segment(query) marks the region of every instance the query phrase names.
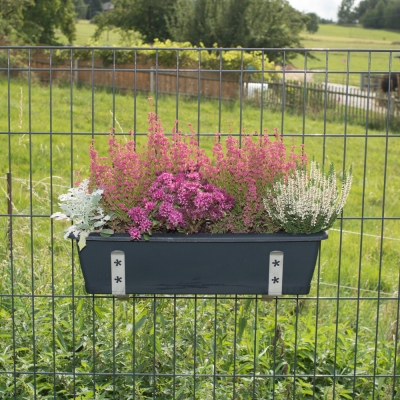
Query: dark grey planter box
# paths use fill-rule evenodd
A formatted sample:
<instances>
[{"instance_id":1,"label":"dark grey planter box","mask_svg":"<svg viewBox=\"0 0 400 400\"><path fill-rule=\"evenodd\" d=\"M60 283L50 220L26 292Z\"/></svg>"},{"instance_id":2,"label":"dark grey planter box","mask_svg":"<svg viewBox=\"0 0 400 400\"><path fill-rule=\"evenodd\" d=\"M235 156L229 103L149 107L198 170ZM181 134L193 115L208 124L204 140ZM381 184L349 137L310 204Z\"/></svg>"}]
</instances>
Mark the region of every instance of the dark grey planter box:
<instances>
[{"instance_id":1,"label":"dark grey planter box","mask_svg":"<svg viewBox=\"0 0 400 400\"><path fill-rule=\"evenodd\" d=\"M125 262L125 293L130 294L268 294L271 290L275 278L269 276L270 252L283 252L282 294L309 294L310 284L315 267L320 242L328 237L326 232L308 235L280 233L270 234L224 234L218 235L206 234L186 235L177 233L153 235L149 241L131 241L128 234L116 234L109 237L103 237L95 233L90 234L87 240L87 245L79 254L86 290L89 294L112 294L112 271L111 252L118 250L124 252ZM113 258L115 264L120 263Z\"/></svg>"}]
</instances>

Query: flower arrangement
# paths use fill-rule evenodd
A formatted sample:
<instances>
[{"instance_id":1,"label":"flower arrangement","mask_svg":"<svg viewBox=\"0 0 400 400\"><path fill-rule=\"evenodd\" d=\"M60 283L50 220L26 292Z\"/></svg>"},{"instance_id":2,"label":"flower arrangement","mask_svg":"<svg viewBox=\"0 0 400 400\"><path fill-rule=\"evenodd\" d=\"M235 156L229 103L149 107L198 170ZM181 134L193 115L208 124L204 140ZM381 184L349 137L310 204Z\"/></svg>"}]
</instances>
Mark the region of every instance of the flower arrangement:
<instances>
[{"instance_id":1,"label":"flower arrangement","mask_svg":"<svg viewBox=\"0 0 400 400\"><path fill-rule=\"evenodd\" d=\"M282 138L275 129L273 140L265 133L261 135L244 135L241 144L231 135L223 143L220 136L216 134L211 158L199 146L193 130L191 135L184 135L174 127L170 139L165 133L160 119L155 113L149 112L149 130L146 144L138 148L134 140L121 143L112 132L109 137L108 157L100 157L93 141L89 149L91 161L89 178L59 198L63 213L54 213L52 218L73 220L74 224L66 230L65 235L80 236L79 249L83 250L88 233L97 230L103 235L115 233L129 233L132 240L148 239L153 233L176 232L188 234L203 233L267 233L282 230L295 233L309 233L328 228L341 211L351 186L351 173L344 178L341 197L337 200L336 177L332 167L326 177L319 170L316 163L312 162L309 175L307 171L307 157L303 145L286 147Z\"/></svg>"}]
</instances>

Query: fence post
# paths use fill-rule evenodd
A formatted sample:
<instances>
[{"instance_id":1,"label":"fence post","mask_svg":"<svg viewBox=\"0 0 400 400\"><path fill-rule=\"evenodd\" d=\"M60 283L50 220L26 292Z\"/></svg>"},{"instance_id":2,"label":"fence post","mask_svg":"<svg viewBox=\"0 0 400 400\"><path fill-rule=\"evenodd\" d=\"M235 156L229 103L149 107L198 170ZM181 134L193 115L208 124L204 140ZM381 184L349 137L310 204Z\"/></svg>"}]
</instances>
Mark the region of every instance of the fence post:
<instances>
[{"instance_id":1,"label":"fence post","mask_svg":"<svg viewBox=\"0 0 400 400\"><path fill-rule=\"evenodd\" d=\"M388 102L390 102L390 104L388 108L389 108L389 116L392 117L394 116L395 112L395 96L390 96L390 99L388 99Z\"/></svg>"},{"instance_id":2,"label":"fence post","mask_svg":"<svg viewBox=\"0 0 400 400\"><path fill-rule=\"evenodd\" d=\"M74 61L74 83L77 85L79 82L79 73L78 69L79 65L78 66L78 61L76 58Z\"/></svg>"},{"instance_id":3,"label":"fence post","mask_svg":"<svg viewBox=\"0 0 400 400\"><path fill-rule=\"evenodd\" d=\"M8 218L7 227L7 243L10 256L11 258L11 250L12 252L11 245L11 226L12 222L11 218L12 210L12 203L11 182L11 172L6 173L7 185L7 211L9 219Z\"/></svg>"},{"instance_id":4,"label":"fence post","mask_svg":"<svg viewBox=\"0 0 400 400\"><path fill-rule=\"evenodd\" d=\"M150 73L150 92L153 93L154 91L154 68L152 65L151 69L152 71Z\"/></svg>"}]
</instances>

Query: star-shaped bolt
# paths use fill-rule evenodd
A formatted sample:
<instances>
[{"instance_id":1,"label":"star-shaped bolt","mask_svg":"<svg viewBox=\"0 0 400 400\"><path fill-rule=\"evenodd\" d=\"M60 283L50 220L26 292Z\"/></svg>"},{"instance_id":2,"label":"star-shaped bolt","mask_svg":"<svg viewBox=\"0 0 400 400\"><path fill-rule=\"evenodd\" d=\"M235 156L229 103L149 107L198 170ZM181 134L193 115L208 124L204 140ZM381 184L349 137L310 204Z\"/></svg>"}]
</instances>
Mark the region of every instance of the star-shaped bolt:
<instances>
[{"instance_id":1,"label":"star-shaped bolt","mask_svg":"<svg viewBox=\"0 0 400 400\"><path fill-rule=\"evenodd\" d=\"M117 281L115 282L118 283L122 282L122 278L118 276L113 280Z\"/></svg>"},{"instance_id":2,"label":"star-shaped bolt","mask_svg":"<svg viewBox=\"0 0 400 400\"><path fill-rule=\"evenodd\" d=\"M115 265L117 266L121 266L121 260L116 259L114 262Z\"/></svg>"},{"instance_id":3,"label":"star-shaped bolt","mask_svg":"<svg viewBox=\"0 0 400 400\"><path fill-rule=\"evenodd\" d=\"M273 264L274 268L275 267L279 266L280 261L276 260L274 260L272 264Z\"/></svg>"},{"instance_id":4,"label":"star-shaped bolt","mask_svg":"<svg viewBox=\"0 0 400 400\"><path fill-rule=\"evenodd\" d=\"M275 283L279 283L279 278L275 277L272 279L273 284L274 283L275 285Z\"/></svg>"}]
</instances>

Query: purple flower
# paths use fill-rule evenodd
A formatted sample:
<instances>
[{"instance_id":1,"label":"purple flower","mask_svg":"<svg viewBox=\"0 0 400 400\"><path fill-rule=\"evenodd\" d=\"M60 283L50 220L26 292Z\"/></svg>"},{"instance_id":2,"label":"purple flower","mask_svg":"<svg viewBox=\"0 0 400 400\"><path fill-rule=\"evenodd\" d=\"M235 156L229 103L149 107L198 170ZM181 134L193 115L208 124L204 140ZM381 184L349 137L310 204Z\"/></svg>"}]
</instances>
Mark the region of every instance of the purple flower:
<instances>
[{"instance_id":1,"label":"purple flower","mask_svg":"<svg viewBox=\"0 0 400 400\"><path fill-rule=\"evenodd\" d=\"M168 216L174 209L173 204L169 202L164 202L160 204L158 211L159 215L164 218L168 218Z\"/></svg>"},{"instance_id":2,"label":"purple flower","mask_svg":"<svg viewBox=\"0 0 400 400\"><path fill-rule=\"evenodd\" d=\"M176 227L182 226L184 225L182 213L176 210L174 210L169 214L168 219L169 224Z\"/></svg>"},{"instance_id":3,"label":"purple flower","mask_svg":"<svg viewBox=\"0 0 400 400\"><path fill-rule=\"evenodd\" d=\"M152 199L155 201L162 200L164 198L165 192L163 189L158 188L154 188L154 190L152 192Z\"/></svg>"},{"instance_id":4,"label":"purple flower","mask_svg":"<svg viewBox=\"0 0 400 400\"><path fill-rule=\"evenodd\" d=\"M147 219L147 215L146 211L139 207L132 207L128 212L128 216L132 218L132 219L136 224L140 224L143 221Z\"/></svg>"},{"instance_id":5,"label":"purple flower","mask_svg":"<svg viewBox=\"0 0 400 400\"><path fill-rule=\"evenodd\" d=\"M132 239L137 240L139 240L141 238L141 234L138 228L134 227L133 227L128 230L128 231Z\"/></svg>"},{"instance_id":6,"label":"purple flower","mask_svg":"<svg viewBox=\"0 0 400 400\"><path fill-rule=\"evenodd\" d=\"M149 212L150 211L154 210L154 209L156 205L156 203L152 201L149 201L145 203L144 209Z\"/></svg>"},{"instance_id":7,"label":"purple flower","mask_svg":"<svg viewBox=\"0 0 400 400\"><path fill-rule=\"evenodd\" d=\"M206 221L213 221L223 216L225 212L230 210L234 204L234 198L215 186L204 181L199 172L181 172L175 175L165 173L158 176L150 189L150 193L153 201L159 205L157 219L161 220L162 223L166 223L168 228L175 227L191 227L195 230Z\"/></svg>"},{"instance_id":8,"label":"purple flower","mask_svg":"<svg viewBox=\"0 0 400 400\"><path fill-rule=\"evenodd\" d=\"M196 197L193 202L197 209L203 211L207 211L216 199L215 198L213 194L213 193L202 192L198 192Z\"/></svg>"},{"instance_id":9,"label":"purple flower","mask_svg":"<svg viewBox=\"0 0 400 400\"><path fill-rule=\"evenodd\" d=\"M152 224L153 223L149 220L148 215L146 210L139 207L132 207L128 212L128 216L132 219L136 226L130 229L135 229L131 235L132 238L136 237L132 235L137 235L137 232L139 232L139 237L140 239L140 234L147 231L151 228ZM129 229L129 233L131 233L130 231Z\"/></svg>"}]
</instances>

